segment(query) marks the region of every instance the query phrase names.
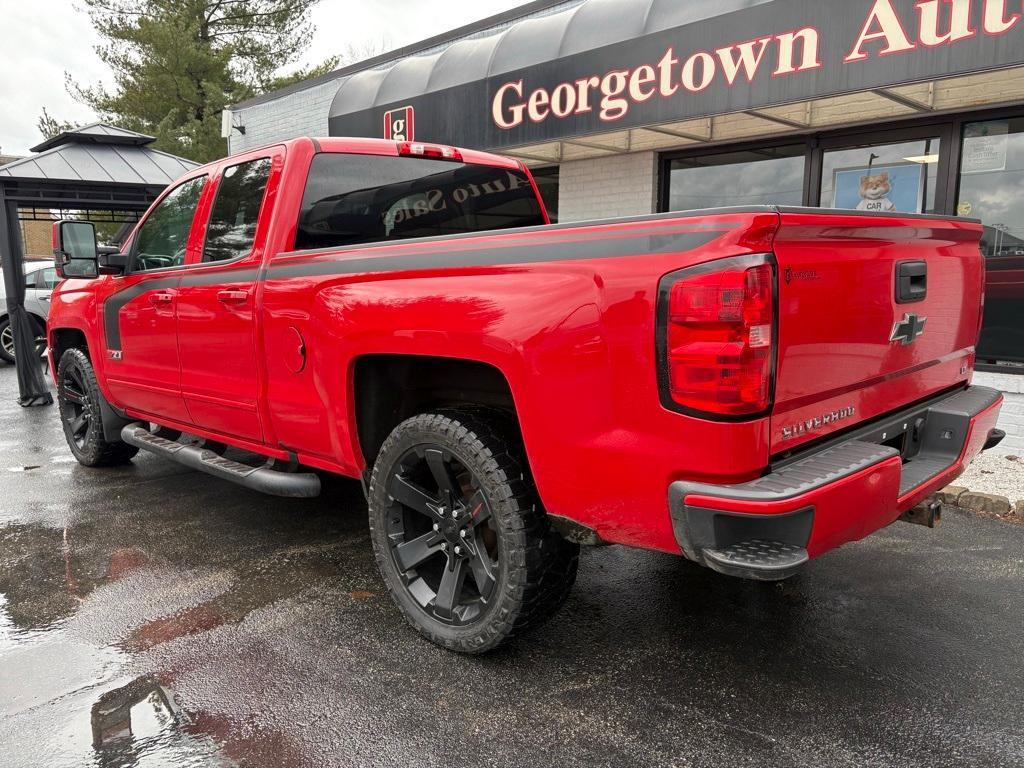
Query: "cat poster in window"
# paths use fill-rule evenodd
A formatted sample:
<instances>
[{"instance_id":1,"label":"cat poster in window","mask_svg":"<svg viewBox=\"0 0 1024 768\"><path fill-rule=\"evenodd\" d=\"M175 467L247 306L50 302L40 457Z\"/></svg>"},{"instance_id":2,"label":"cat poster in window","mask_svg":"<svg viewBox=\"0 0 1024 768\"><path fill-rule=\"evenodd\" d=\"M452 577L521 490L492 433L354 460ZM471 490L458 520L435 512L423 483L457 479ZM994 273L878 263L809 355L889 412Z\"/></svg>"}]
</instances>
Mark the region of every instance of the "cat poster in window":
<instances>
[{"instance_id":1,"label":"cat poster in window","mask_svg":"<svg viewBox=\"0 0 1024 768\"><path fill-rule=\"evenodd\" d=\"M832 208L886 213L922 213L924 200L925 165L918 163L889 163L839 169L834 170Z\"/></svg>"}]
</instances>

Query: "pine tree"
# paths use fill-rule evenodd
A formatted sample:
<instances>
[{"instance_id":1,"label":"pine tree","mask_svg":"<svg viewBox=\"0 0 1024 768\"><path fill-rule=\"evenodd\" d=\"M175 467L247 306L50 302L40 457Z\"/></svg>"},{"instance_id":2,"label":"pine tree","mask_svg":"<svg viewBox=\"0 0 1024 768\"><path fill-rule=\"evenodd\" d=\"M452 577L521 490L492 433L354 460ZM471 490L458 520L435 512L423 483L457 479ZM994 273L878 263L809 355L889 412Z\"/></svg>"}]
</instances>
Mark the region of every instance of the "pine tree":
<instances>
[{"instance_id":1,"label":"pine tree","mask_svg":"<svg viewBox=\"0 0 1024 768\"><path fill-rule=\"evenodd\" d=\"M224 156L227 146L221 134L221 113L225 107L276 86L282 81L279 71L296 61L308 45L313 29L308 16L318 0L83 0L91 20L105 42L95 50L114 73L113 88L79 84L66 74L69 91L106 121L157 137L154 147L202 162ZM335 64L333 60L312 69L325 72ZM290 76L303 77L309 70Z\"/></svg>"},{"instance_id":2,"label":"pine tree","mask_svg":"<svg viewBox=\"0 0 1024 768\"><path fill-rule=\"evenodd\" d=\"M44 139L49 139L72 130L79 126L67 121L60 121L49 114L44 106L41 116L37 119L37 126Z\"/></svg>"}]
</instances>

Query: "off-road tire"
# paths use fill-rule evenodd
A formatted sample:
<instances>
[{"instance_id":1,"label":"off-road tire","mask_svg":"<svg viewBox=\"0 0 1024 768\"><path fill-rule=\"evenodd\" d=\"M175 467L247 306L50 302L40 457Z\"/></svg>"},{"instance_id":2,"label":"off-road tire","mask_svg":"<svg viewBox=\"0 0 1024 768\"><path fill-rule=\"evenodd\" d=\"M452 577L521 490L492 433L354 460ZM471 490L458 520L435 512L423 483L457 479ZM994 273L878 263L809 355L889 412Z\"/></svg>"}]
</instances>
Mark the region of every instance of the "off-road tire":
<instances>
[{"instance_id":1,"label":"off-road tire","mask_svg":"<svg viewBox=\"0 0 1024 768\"><path fill-rule=\"evenodd\" d=\"M429 640L452 651L473 654L486 652L546 621L564 602L577 576L579 546L565 540L552 527L538 499L515 423L499 411L483 408L461 408L417 415L399 424L383 443L373 467L368 489L371 538L380 572L394 601L410 625ZM485 496L499 544L494 587L486 607L475 621L457 627L437 620L412 596L396 563L388 533L388 516L394 514L396 502L389 496L388 485L402 457L419 446L438 446L451 453L474 478L477 492Z\"/></svg>"},{"instance_id":2,"label":"off-road tire","mask_svg":"<svg viewBox=\"0 0 1024 768\"><path fill-rule=\"evenodd\" d=\"M83 350L75 348L65 350L59 361L56 381L58 406L66 440L71 451L80 464L89 467L105 467L126 464L138 453L138 448L119 440L111 442L105 440L100 413L100 403L104 401L90 359ZM87 426L77 439L73 433L70 414L74 413L76 404L71 401L71 396L65 386L66 377L76 374L84 388L90 415Z\"/></svg>"}]
</instances>

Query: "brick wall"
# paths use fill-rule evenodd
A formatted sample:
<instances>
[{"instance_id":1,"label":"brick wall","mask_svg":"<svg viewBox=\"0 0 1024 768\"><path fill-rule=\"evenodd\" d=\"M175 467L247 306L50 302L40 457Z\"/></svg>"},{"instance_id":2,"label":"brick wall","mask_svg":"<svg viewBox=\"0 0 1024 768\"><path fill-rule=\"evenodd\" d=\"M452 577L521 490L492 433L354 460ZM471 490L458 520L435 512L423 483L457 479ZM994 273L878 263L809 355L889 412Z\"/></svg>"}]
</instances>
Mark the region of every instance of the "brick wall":
<instances>
[{"instance_id":1,"label":"brick wall","mask_svg":"<svg viewBox=\"0 0 1024 768\"><path fill-rule=\"evenodd\" d=\"M596 218L649 214L656 210L656 189L657 181L655 152L641 152L593 159L565 162L560 165L559 190L559 222L565 222Z\"/></svg>"},{"instance_id":2,"label":"brick wall","mask_svg":"<svg viewBox=\"0 0 1024 768\"><path fill-rule=\"evenodd\" d=\"M997 450L1002 452L1024 455L1024 375L979 372L974 375L973 383L1002 390L1005 394L1005 399L1001 409L998 427L1006 432L1007 436Z\"/></svg>"},{"instance_id":3,"label":"brick wall","mask_svg":"<svg viewBox=\"0 0 1024 768\"><path fill-rule=\"evenodd\" d=\"M245 135L234 130L228 144L232 154L270 143L302 136L328 136L328 117L330 106L344 78L340 78L295 93L289 94L273 101L253 106L237 112L235 120L246 128Z\"/></svg>"},{"instance_id":4,"label":"brick wall","mask_svg":"<svg viewBox=\"0 0 1024 768\"><path fill-rule=\"evenodd\" d=\"M52 258L52 220L48 219L28 221L21 221L21 231L25 258ZM35 214L50 216L49 212L40 210Z\"/></svg>"}]
</instances>

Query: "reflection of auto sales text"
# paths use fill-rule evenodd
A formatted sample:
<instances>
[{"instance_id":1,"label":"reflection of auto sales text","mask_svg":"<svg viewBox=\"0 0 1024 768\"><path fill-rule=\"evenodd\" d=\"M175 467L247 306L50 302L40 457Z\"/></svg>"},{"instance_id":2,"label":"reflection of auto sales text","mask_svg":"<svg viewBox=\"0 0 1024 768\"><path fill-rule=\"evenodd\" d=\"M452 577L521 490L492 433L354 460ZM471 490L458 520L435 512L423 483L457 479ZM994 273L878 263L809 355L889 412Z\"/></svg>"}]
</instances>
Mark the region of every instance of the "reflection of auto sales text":
<instances>
[{"instance_id":1,"label":"reflection of auto sales text","mask_svg":"<svg viewBox=\"0 0 1024 768\"><path fill-rule=\"evenodd\" d=\"M436 188L404 198L398 203L382 215L382 219L389 228L420 216L435 212L447 210L449 199L460 206L468 200L513 191L530 185L526 178L507 172L505 181L499 179L481 184L471 183L448 190Z\"/></svg>"}]
</instances>

